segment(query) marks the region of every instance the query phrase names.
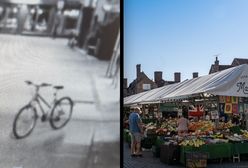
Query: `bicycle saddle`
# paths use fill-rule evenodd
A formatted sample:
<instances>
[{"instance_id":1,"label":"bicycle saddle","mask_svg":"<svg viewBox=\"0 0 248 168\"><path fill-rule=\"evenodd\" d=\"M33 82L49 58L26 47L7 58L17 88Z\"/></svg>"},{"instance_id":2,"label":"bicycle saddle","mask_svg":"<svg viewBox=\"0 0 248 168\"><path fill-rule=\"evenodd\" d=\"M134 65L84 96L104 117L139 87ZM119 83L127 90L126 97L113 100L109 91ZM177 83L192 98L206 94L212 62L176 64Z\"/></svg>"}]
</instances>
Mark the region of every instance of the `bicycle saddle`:
<instances>
[{"instance_id":1,"label":"bicycle saddle","mask_svg":"<svg viewBox=\"0 0 248 168\"><path fill-rule=\"evenodd\" d=\"M30 81L25 81L25 83L29 85L34 84Z\"/></svg>"},{"instance_id":2,"label":"bicycle saddle","mask_svg":"<svg viewBox=\"0 0 248 168\"><path fill-rule=\"evenodd\" d=\"M62 89L65 87L63 86L62 86L58 85L60 86L55 86L52 88L59 89L57 90Z\"/></svg>"},{"instance_id":3,"label":"bicycle saddle","mask_svg":"<svg viewBox=\"0 0 248 168\"><path fill-rule=\"evenodd\" d=\"M50 86L52 85L47 83L43 83L39 85L42 87L45 87Z\"/></svg>"}]
</instances>

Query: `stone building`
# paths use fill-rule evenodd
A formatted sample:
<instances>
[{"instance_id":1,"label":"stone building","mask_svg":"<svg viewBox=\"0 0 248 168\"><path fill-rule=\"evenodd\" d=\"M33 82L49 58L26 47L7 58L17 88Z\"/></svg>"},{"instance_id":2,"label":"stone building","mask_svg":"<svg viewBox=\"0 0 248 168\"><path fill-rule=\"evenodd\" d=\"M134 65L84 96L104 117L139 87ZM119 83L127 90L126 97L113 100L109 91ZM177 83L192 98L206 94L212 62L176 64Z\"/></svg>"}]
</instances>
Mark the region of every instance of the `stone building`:
<instances>
[{"instance_id":1,"label":"stone building","mask_svg":"<svg viewBox=\"0 0 248 168\"><path fill-rule=\"evenodd\" d=\"M155 71L154 74L154 82L156 83L157 87L160 87L171 84L181 82L181 73L179 72L175 72L174 75L174 81L168 81L164 80L162 75L163 75L162 71Z\"/></svg>"},{"instance_id":2,"label":"stone building","mask_svg":"<svg viewBox=\"0 0 248 168\"><path fill-rule=\"evenodd\" d=\"M181 82L181 73L179 72L175 72L174 75L174 81L168 81L163 79L163 72L161 71L155 71L154 74L154 81L148 78L146 74L142 71L141 73L141 66L142 65L138 64L136 66L136 78L133 82L132 81L128 87L128 82L126 78L124 78L123 83L123 93L124 97L139 93L145 91L171 84ZM197 74L198 76L198 73Z\"/></svg>"},{"instance_id":3,"label":"stone building","mask_svg":"<svg viewBox=\"0 0 248 168\"><path fill-rule=\"evenodd\" d=\"M219 62L218 57L216 57L215 63L211 65L210 69L209 74L223 70L233 67L238 66L242 64L248 64L248 59L240 58L234 58L234 59L231 64L232 65L220 65Z\"/></svg>"},{"instance_id":4,"label":"stone building","mask_svg":"<svg viewBox=\"0 0 248 168\"><path fill-rule=\"evenodd\" d=\"M136 66L136 79L131 83L130 84L128 88L127 85L127 79L124 79L124 97L127 96L139 93L145 91L150 90L156 88L157 88L157 86L155 82L147 77L147 75L142 71L141 73L141 66L142 65L138 64ZM126 87L126 91L125 90ZM126 96L125 93L126 92Z\"/></svg>"}]
</instances>

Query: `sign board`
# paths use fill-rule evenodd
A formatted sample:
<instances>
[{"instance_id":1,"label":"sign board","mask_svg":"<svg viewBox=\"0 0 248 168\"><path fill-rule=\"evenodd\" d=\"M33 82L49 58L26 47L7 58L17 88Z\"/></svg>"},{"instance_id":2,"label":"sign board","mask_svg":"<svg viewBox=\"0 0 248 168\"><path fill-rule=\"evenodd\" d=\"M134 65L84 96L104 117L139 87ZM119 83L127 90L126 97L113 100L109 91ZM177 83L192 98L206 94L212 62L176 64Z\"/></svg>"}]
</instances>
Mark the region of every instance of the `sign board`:
<instances>
[{"instance_id":1,"label":"sign board","mask_svg":"<svg viewBox=\"0 0 248 168\"><path fill-rule=\"evenodd\" d=\"M178 111L178 109L176 105L174 104L167 103L165 104L160 104L160 111L163 112L163 111L166 112Z\"/></svg>"},{"instance_id":2,"label":"sign board","mask_svg":"<svg viewBox=\"0 0 248 168\"><path fill-rule=\"evenodd\" d=\"M216 120L214 119L219 119L218 111L212 111L210 112L211 116L211 119Z\"/></svg>"},{"instance_id":3,"label":"sign board","mask_svg":"<svg viewBox=\"0 0 248 168\"><path fill-rule=\"evenodd\" d=\"M61 10L64 8L64 4L65 4L64 0L59 0L57 3L57 8Z\"/></svg>"}]
</instances>

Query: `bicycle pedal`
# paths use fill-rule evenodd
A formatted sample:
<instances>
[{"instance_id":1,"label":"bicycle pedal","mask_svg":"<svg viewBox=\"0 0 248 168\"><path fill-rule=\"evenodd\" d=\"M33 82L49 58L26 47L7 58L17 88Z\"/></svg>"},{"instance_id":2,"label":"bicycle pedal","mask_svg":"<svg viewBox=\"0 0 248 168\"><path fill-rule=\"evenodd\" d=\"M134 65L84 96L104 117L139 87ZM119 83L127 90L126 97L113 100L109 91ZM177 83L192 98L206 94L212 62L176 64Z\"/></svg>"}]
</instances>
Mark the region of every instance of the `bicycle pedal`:
<instances>
[{"instance_id":1,"label":"bicycle pedal","mask_svg":"<svg viewBox=\"0 0 248 168\"><path fill-rule=\"evenodd\" d=\"M42 115L41 120L43 122L47 120L47 116L46 115Z\"/></svg>"}]
</instances>

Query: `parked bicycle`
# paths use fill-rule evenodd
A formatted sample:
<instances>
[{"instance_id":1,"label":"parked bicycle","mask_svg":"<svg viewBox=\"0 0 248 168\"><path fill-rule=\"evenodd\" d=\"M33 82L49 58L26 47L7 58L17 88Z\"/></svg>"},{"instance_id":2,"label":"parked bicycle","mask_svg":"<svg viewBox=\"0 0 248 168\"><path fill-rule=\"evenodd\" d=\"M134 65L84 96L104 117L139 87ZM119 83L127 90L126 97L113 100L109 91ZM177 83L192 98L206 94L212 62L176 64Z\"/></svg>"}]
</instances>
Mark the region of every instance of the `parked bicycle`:
<instances>
[{"instance_id":1,"label":"parked bicycle","mask_svg":"<svg viewBox=\"0 0 248 168\"><path fill-rule=\"evenodd\" d=\"M39 92L40 88L45 87L52 87L52 85L47 83L37 84L32 83L34 82L29 81L25 81L27 85L32 86L34 86L35 90L35 92L32 98L28 104L21 108L17 114L16 114L13 125L13 130L14 136L18 139L23 138L29 135L33 130L36 124L36 122L39 117L37 109L39 108L41 113L41 121L44 122L48 120L49 120L50 124L53 129L59 129L65 126L69 121L71 117L73 108L73 102L70 97L63 97L59 99L57 99L57 92L65 87L63 86L53 86L54 90L54 94L53 102L49 103L41 96ZM43 107L44 105L48 107L49 111L45 111Z\"/></svg>"}]
</instances>

